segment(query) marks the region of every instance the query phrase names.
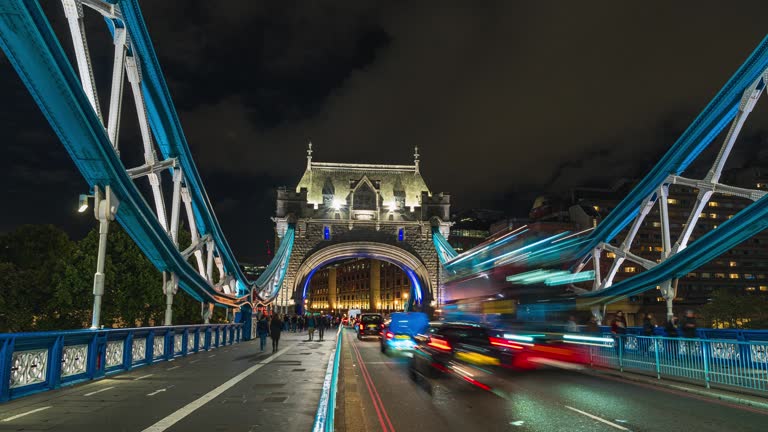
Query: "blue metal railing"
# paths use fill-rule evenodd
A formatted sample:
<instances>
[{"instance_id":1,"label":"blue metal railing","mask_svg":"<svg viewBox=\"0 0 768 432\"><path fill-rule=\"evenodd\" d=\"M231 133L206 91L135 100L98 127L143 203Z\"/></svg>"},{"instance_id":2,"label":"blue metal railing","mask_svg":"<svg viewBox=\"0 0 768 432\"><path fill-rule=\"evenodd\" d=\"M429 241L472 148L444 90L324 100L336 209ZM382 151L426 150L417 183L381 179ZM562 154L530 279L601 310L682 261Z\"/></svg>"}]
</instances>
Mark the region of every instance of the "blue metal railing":
<instances>
[{"instance_id":1,"label":"blue metal railing","mask_svg":"<svg viewBox=\"0 0 768 432\"><path fill-rule=\"evenodd\" d=\"M762 340L710 339L696 339L672 338L661 336L644 336L628 334L613 338L607 337L604 343L592 343L589 347L590 364L603 367L655 375L658 379L674 378L703 383L708 389L712 384L764 392L768 392L768 341Z\"/></svg>"},{"instance_id":2,"label":"blue metal railing","mask_svg":"<svg viewBox=\"0 0 768 432\"><path fill-rule=\"evenodd\" d=\"M0 402L85 381L92 380L138 367L240 342L242 337L242 323L114 329L57 331L0 334Z\"/></svg>"},{"instance_id":3,"label":"blue metal railing","mask_svg":"<svg viewBox=\"0 0 768 432\"><path fill-rule=\"evenodd\" d=\"M338 385L338 378L342 339L342 332L343 326L339 325L335 351L329 362L325 378L318 408L312 430L314 432L333 432L334 428L336 400L336 396Z\"/></svg>"}]
</instances>

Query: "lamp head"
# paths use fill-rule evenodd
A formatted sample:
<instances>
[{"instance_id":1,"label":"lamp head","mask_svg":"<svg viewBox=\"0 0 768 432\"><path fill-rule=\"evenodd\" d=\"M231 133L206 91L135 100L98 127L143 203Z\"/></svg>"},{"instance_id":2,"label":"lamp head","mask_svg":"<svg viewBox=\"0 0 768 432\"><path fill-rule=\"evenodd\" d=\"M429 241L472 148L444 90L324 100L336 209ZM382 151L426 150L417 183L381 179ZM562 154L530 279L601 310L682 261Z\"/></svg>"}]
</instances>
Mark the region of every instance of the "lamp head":
<instances>
[{"instance_id":1,"label":"lamp head","mask_svg":"<svg viewBox=\"0 0 768 432\"><path fill-rule=\"evenodd\" d=\"M88 198L89 196L85 194L81 194L80 193L79 198L78 212L82 213L83 212L88 208Z\"/></svg>"}]
</instances>

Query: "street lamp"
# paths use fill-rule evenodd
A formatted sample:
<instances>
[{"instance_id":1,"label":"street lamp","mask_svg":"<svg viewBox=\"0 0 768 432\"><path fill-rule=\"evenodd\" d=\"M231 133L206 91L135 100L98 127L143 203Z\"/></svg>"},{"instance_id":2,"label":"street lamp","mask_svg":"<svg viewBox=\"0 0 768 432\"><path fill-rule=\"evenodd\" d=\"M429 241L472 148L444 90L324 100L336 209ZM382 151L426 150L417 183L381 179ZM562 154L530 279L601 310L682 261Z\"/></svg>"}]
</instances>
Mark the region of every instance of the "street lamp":
<instances>
[{"instance_id":1,"label":"street lamp","mask_svg":"<svg viewBox=\"0 0 768 432\"><path fill-rule=\"evenodd\" d=\"M110 221L114 220L119 206L119 201L112 191L109 185L105 186L103 193L98 185L94 185L94 195L81 194L79 198L79 203L78 212L84 212L88 207L88 198L94 197L94 216L99 222L99 246L97 258L97 266L94 278L93 292L94 298L91 329L98 329L100 325L100 318L101 302L104 292L104 272L108 230Z\"/></svg>"}]
</instances>

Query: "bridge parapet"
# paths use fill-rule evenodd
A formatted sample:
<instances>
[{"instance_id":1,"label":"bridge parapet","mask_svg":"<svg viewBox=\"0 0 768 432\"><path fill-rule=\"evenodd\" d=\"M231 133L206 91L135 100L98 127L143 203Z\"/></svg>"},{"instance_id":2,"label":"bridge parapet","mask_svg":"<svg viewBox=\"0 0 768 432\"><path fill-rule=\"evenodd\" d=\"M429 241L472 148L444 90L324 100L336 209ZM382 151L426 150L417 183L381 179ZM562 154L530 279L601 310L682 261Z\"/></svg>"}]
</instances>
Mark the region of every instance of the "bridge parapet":
<instances>
[{"instance_id":1,"label":"bridge parapet","mask_svg":"<svg viewBox=\"0 0 768 432\"><path fill-rule=\"evenodd\" d=\"M150 364L213 349L222 346L242 342L244 335L243 323L217 324L88 330L78 330L0 334L0 402L85 381L97 379Z\"/></svg>"}]
</instances>

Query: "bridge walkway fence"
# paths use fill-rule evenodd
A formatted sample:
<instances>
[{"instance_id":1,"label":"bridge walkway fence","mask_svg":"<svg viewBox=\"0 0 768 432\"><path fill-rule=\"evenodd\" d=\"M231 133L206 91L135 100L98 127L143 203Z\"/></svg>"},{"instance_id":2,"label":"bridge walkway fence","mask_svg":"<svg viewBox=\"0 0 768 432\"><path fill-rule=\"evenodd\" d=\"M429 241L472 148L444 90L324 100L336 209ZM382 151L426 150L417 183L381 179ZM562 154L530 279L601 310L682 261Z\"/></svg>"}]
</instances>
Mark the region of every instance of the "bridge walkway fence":
<instances>
[{"instance_id":1,"label":"bridge walkway fence","mask_svg":"<svg viewBox=\"0 0 768 432\"><path fill-rule=\"evenodd\" d=\"M705 385L708 389L713 385L737 389L745 389L758 392L762 395L768 396L768 341L753 340L749 341L730 339L690 339L661 336L622 335L617 338L609 334L603 334L603 343L589 345L589 361L591 365L601 367L656 376L657 379L670 378L694 382Z\"/></svg>"},{"instance_id":2,"label":"bridge walkway fence","mask_svg":"<svg viewBox=\"0 0 768 432\"><path fill-rule=\"evenodd\" d=\"M96 379L151 364L214 349L218 347L238 343L243 339L243 324L238 323L112 329L56 331L0 334L0 402L81 382Z\"/></svg>"}]
</instances>

